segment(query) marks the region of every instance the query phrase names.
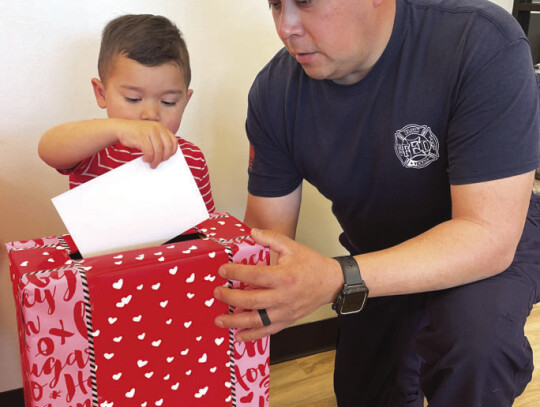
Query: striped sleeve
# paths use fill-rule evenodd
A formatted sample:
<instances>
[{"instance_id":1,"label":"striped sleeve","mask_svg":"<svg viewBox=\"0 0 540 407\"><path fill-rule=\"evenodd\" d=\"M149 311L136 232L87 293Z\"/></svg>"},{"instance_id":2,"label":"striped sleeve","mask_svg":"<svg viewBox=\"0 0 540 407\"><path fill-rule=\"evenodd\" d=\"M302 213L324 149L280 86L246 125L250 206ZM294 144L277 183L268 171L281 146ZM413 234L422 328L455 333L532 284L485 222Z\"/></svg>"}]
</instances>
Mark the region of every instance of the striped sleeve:
<instances>
[{"instance_id":1,"label":"striped sleeve","mask_svg":"<svg viewBox=\"0 0 540 407\"><path fill-rule=\"evenodd\" d=\"M204 155L200 149L192 143L180 138L179 139L179 144L188 166L199 188L202 197L205 203L207 209L210 213L215 212L215 207L211 190L209 173Z\"/></svg>"}]
</instances>

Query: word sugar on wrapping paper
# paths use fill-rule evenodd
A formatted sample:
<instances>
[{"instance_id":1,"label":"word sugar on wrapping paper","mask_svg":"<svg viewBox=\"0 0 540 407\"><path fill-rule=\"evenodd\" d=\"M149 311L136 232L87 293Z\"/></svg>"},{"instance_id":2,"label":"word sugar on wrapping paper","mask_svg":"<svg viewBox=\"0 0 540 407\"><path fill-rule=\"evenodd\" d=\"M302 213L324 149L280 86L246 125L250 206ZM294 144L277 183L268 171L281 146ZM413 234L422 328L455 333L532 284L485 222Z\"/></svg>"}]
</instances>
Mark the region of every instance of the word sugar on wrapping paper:
<instances>
[{"instance_id":1,"label":"word sugar on wrapping paper","mask_svg":"<svg viewBox=\"0 0 540 407\"><path fill-rule=\"evenodd\" d=\"M69 235L7 243L11 265L10 269L17 309L21 359L26 407L37 407L212 406L268 406L269 374L269 338L247 343L234 341L234 332L218 328L213 323L215 316L229 311L226 305L214 300L213 291L217 285L227 285L246 290L240 283L221 279L216 271L222 263L269 264L269 251L249 238L249 229L240 222L227 214L212 214L210 219L197 226L179 242L78 260L71 259L76 248Z\"/></svg>"}]
</instances>

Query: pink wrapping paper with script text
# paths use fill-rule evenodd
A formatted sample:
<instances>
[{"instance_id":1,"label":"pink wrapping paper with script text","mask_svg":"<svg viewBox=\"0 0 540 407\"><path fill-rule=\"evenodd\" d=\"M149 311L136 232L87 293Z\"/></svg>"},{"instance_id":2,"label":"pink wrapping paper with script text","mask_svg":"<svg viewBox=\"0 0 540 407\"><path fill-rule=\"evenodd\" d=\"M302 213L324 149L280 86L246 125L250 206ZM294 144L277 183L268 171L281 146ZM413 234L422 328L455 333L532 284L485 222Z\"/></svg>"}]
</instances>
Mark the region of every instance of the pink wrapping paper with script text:
<instances>
[{"instance_id":1,"label":"pink wrapping paper with script text","mask_svg":"<svg viewBox=\"0 0 540 407\"><path fill-rule=\"evenodd\" d=\"M213 323L215 316L228 311L228 306L213 299L213 289L220 284L246 289L237 282L225 281L217 275L218 266L229 261L247 264L269 264L269 250L253 242L246 226L228 214L215 214L194 229L203 238L74 261L68 256L75 248L69 236L45 238L7 244L11 265L10 269L17 309L21 358L26 407L65 407L164 406L188 405L199 406L269 406L269 338L247 343L234 341L234 332L218 328Z\"/></svg>"}]
</instances>

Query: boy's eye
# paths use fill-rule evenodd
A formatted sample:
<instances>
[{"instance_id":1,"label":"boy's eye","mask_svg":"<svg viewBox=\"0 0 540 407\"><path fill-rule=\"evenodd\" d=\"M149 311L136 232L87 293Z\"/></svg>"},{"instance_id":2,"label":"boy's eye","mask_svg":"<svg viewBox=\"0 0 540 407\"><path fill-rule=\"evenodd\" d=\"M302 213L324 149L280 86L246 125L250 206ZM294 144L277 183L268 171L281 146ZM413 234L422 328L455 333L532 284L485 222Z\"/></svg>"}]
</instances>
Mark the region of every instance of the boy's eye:
<instances>
[{"instance_id":1,"label":"boy's eye","mask_svg":"<svg viewBox=\"0 0 540 407\"><path fill-rule=\"evenodd\" d=\"M177 102L175 101L168 101L162 100L161 103L166 106L175 106Z\"/></svg>"},{"instance_id":2,"label":"boy's eye","mask_svg":"<svg viewBox=\"0 0 540 407\"><path fill-rule=\"evenodd\" d=\"M142 100L139 98L133 98L125 97L126 101L130 103L136 103Z\"/></svg>"}]
</instances>

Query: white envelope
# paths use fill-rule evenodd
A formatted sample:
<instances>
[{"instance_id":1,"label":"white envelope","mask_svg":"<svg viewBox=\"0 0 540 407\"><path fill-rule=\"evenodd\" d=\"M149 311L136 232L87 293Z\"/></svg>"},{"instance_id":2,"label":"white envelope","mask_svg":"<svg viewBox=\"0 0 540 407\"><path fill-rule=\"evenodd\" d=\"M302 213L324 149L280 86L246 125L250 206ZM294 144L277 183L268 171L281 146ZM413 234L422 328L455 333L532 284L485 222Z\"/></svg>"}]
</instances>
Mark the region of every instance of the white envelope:
<instances>
[{"instance_id":1,"label":"white envelope","mask_svg":"<svg viewBox=\"0 0 540 407\"><path fill-rule=\"evenodd\" d=\"M52 199L54 205L83 257L87 257L161 244L196 225L209 217L204 201L189 169L180 148L174 156L159 164L156 169L151 169L148 163L143 162L141 157L123 165Z\"/></svg>"}]
</instances>

